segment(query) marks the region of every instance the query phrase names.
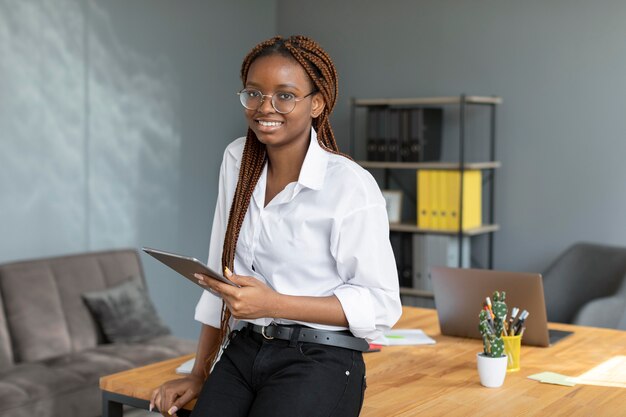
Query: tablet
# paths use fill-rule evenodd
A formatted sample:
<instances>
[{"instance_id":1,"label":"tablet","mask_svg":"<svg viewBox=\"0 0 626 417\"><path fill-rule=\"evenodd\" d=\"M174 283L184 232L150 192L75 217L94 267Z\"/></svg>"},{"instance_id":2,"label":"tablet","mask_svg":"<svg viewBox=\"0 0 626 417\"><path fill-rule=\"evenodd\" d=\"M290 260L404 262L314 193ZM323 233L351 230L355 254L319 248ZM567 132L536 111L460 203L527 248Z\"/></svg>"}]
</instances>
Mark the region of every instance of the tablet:
<instances>
[{"instance_id":1,"label":"tablet","mask_svg":"<svg viewBox=\"0 0 626 417\"><path fill-rule=\"evenodd\" d=\"M143 247L142 250L146 253L163 263L203 289L207 289L207 287L199 284L198 279L194 277L194 274L201 273L210 277L218 280L227 284L238 287L240 286L211 269L206 265L195 258L180 255L151 248Z\"/></svg>"}]
</instances>

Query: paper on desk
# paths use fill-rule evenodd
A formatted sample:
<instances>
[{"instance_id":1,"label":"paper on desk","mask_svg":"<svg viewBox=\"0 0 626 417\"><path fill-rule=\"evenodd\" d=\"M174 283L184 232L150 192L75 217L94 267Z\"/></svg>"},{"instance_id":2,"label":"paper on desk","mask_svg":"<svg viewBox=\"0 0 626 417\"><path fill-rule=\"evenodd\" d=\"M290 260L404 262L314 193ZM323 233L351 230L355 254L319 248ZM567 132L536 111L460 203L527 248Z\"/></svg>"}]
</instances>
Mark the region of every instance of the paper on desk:
<instances>
[{"instance_id":1,"label":"paper on desk","mask_svg":"<svg viewBox=\"0 0 626 417\"><path fill-rule=\"evenodd\" d=\"M577 383L590 385L594 385L616 387L626 388L626 355L618 355L602 363L581 375L575 379Z\"/></svg>"},{"instance_id":2,"label":"paper on desk","mask_svg":"<svg viewBox=\"0 0 626 417\"><path fill-rule=\"evenodd\" d=\"M178 374L190 374L192 370L195 361L195 357L186 361L176 368L175 372Z\"/></svg>"},{"instance_id":3,"label":"paper on desk","mask_svg":"<svg viewBox=\"0 0 626 417\"><path fill-rule=\"evenodd\" d=\"M385 346L404 345L417 345L434 344L437 342L428 336L420 329L393 329L388 331L387 331L381 336L372 342L373 344L377 344Z\"/></svg>"},{"instance_id":4,"label":"paper on desk","mask_svg":"<svg viewBox=\"0 0 626 417\"><path fill-rule=\"evenodd\" d=\"M528 378L544 383L556 384L557 385L572 386L576 385L575 378L567 376L552 372L544 372L528 376Z\"/></svg>"}]
</instances>

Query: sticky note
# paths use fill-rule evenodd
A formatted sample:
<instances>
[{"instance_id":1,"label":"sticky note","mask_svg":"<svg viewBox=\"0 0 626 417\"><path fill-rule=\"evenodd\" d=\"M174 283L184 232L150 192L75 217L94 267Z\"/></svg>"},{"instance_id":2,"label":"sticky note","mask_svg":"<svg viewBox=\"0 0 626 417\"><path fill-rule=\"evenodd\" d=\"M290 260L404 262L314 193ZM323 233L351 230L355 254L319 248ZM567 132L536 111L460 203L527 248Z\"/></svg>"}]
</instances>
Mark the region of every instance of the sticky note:
<instances>
[{"instance_id":1,"label":"sticky note","mask_svg":"<svg viewBox=\"0 0 626 417\"><path fill-rule=\"evenodd\" d=\"M567 376L552 372L544 372L528 376L528 378L539 381L539 382L567 386L572 386L576 385L572 377Z\"/></svg>"}]
</instances>

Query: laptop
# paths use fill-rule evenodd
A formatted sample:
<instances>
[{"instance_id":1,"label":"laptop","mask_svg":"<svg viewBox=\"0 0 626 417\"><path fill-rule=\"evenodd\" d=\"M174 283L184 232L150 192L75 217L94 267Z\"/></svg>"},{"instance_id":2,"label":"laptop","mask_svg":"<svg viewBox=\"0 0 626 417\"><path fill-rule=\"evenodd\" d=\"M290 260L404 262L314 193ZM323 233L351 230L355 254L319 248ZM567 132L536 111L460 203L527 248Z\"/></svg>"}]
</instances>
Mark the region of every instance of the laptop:
<instances>
[{"instance_id":1,"label":"laptop","mask_svg":"<svg viewBox=\"0 0 626 417\"><path fill-rule=\"evenodd\" d=\"M486 297L492 297L493 291L506 291L506 303L510 314L513 307L518 307L520 312L527 309L529 315L525 323L526 328L522 340L522 344L546 347L572 333L554 330L549 331L548 327L541 273L526 273L476 269L465 269L441 267L432 267L431 275L436 308L442 335L475 338L481 338L478 328L478 317Z\"/></svg>"}]
</instances>

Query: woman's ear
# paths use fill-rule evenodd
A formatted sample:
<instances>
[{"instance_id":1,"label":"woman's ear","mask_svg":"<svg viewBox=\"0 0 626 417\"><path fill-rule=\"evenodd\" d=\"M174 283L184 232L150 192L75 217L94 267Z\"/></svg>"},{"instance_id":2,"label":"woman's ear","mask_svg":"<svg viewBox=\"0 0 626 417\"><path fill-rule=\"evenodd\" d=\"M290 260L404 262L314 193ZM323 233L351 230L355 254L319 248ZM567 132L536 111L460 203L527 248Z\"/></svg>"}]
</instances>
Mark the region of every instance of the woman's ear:
<instances>
[{"instance_id":1,"label":"woman's ear","mask_svg":"<svg viewBox=\"0 0 626 417\"><path fill-rule=\"evenodd\" d=\"M317 92L319 93L315 93L312 97L312 101L311 114L312 118L317 118L323 111L325 107L325 102L323 98L321 93Z\"/></svg>"}]
</instances>

